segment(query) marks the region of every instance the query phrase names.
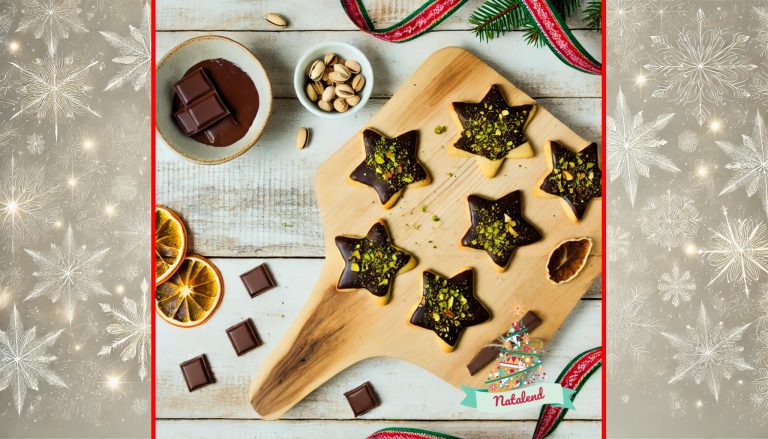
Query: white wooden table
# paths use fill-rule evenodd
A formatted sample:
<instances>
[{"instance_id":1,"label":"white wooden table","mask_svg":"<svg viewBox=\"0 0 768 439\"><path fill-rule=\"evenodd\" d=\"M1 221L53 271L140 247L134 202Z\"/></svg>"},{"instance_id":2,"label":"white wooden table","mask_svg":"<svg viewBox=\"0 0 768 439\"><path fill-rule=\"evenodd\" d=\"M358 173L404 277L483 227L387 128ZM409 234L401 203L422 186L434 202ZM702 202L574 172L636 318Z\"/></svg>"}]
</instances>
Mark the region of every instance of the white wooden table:
<instances>
[{"instance_id":1,"label":"white wooden table","mask_svg":"<svg viewBox=\"0 0 768 439\"><path fill-rule=\"evenodd\" d=\"M403 426L431 429L467 438L531 437L538 411L502 415L483 414L460 406L463 393L415 366L387 358L372 359L353 366L318 389L278 421L261 421L249 405L247 391L250 378L285 332L306 299L320 271L323 256L322 237L313 184L316 167L365 123L423 60L436 49L455 44L476 53L587 139L600 140L600 78L580 74L561 64L548 50L527 47L518 31L489 44L479 43L467 29L466 18L478 1L472 1L432 33L406 44L383 43L354 29L337 1L157 0L158 58L185 39L207 32L228 36L248 46L263 63L272 82L275 99L268 128L255 148L231 163L212 167L198 166L176 157L157 136L157 201L182 213L191 232L193 251L213 258L224 277L226 291L221 307L206 325L185 331L160 322L157 331L157 399L158 437L209 438L361 438L385 426ZM352 118L330 122L311 116L296 100L291 81L295 61L307 47L323 40L345 41L361 48L371 60L375 73L374 96L364 109ZM578 305L546 352L545 366L550 375L557 375L571 357L600 343L601 313L599 281ZM554 438L599 438L601 386L598 378L586 384ZM178 364L201 353L207 353L218 383L190 394L186 389ZM224 329L248 316L256 323L265 345L242 357L236 357ZM262 262L267 262L280 286L253 300L246 294L238 275ZM368 380L374 384L383 405L355 420L342 393ZM419 0L373 1L372 15L384 24L413 10ZM293 140L298 126L311 127L313 136L308 149L296 151ZM290 27L278 32L262 19L266 12L280 12L290 20ZM599 57L600 35L586 30L574 31L589 50Z\"/></svg>"}]
</instances>

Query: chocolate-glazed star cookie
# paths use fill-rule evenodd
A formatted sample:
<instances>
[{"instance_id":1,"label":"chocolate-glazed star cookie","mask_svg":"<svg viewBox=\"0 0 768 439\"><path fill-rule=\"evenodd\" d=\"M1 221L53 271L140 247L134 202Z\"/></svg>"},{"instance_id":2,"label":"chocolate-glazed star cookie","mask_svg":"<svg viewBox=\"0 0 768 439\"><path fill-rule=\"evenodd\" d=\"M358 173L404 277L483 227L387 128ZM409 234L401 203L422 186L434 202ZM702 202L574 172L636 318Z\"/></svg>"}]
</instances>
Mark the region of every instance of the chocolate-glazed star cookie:
<instances>
[{"instance_id":1,"label":"chocolate-glazed star cookie","mask_svg":"<svg viewBox=\"0 0 768 439\"><path fill-rule=\"evenodd\" d=\"M449 352L454 350L461 335L465 328L488 321L491 317L490 313L480 301L474 295L474 277L472 268L468 268L451 278L446 278L438 274L428 271L423 272L423 296L410 320L411 324L433 331L443 342L440 347Z\"/></svg>"},{"instance_id":2,"label":"chocolate-glazed star cookie","mask_svg":"<svg viewBox=\"0 0 768 439\"><path fill-rule=\"evenodd\" d=\"M425 168L420 164L417 157L418 137L418 131L412 130L391 139L373 129L366 129L363 133L363 141L365 153L365 159L350 175L351 180L374 188L377 193L384 208L389 209L394 205L406 186L424 186L430 183L431 179Z\"/></svg>"},{"instance_id":3,"label":"chocolate-glazed star cookie","mask_svg":"<svg viewBox=\"0 0 768 439\"><path fill-rule=\"evenodd\" d=\"M450 150L460 156L475 158L483 174L487 177L495 177L505 158L521 158L532 157L534 154L524 132L535 111L536 106L532 104L516 106L510 106L505 99L499 86L494 84L483 99L478 103L453 103L454 113L462 127L459 137Z\"/></svg>"},{"instance_id":4,"label":"chocolate-glazed star cookie","mask_svg":"<svg viewBox=\"0 0 768 439\"><path fill-rule=\"evenodd\" d=\"M555 141L549 141L550 147L548 153L551 172L545 176L540 187L543 195L560 197L565 210L572 221L577 222L582 218L591 199L601 197L602 191L602 175L599 162L598 147L596 143L592 143L580 151L574 152Z\"/></svg>"},{"instance_id":5,"label":"chocolate-glazed star cookie","mask_svg":"<svg viewBox=\"0 0 768 439\"><path fill-rule=\"evenodd\" d=\"M462 239L461 244L466 247L484 250L491 258L497 271L502 272L506 270L516 248L539 241L542 237L537 230L522 217L521 194L519 190L510 193L496 200L489 199L476 195L470 195L468 199L471 222L471 226Z\"/></svg>"},{"instance_id":6,"label":"chocolate-glazed star cookie","mask_svg":"<svg viewBox=\"0 0 768 439\"><path fill-rule=\"evenodd\" d=\"M345 262L345 267L337 284L337 289L341 290L356 289L362 288L366 289L379 299L379 303L383 305L388 302L393 282L396 275L410 270L416 265L416 258L393 244L382 219L372 226L365 237L338 236L335 240L337 246Z\"/></svg>"}]
</instances>

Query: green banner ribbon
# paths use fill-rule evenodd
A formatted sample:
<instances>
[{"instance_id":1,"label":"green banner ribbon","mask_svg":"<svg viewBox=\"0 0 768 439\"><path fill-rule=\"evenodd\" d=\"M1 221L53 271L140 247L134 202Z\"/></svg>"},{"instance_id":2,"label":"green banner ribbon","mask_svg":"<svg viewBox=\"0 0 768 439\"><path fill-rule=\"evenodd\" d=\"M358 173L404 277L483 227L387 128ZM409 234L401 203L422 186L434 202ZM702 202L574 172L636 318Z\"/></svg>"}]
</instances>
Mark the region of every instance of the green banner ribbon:
<instances>
[{"instance_id":1,"label":"green banner ribbon","mask_svg":"<svg viewBox=\"0 0 768 439\"><path fill-rule=\"evenodd\" d=\"M554 406L573 409L572 396L575 392L556 383L547 383L518 388L505 392L489 393L487 389L481 388L474 388L462 385L462 389L466 395L461 404L468 407L475 408L480 411L490 413L500 413L548 404Z\"/></svg>"}]
</instances>

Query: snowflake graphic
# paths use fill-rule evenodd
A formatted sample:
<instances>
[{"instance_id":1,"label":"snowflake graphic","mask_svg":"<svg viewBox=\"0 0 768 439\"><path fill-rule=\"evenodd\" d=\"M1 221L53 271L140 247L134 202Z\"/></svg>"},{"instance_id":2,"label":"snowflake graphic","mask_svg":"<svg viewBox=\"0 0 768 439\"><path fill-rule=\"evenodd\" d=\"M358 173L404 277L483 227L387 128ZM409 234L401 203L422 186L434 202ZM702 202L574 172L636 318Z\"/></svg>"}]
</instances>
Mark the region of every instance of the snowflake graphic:
<instances>
[{"instance_id":1,"label":"snowflake graphic","mask_svg":"<svg viewBox=\"0 0 768 439\"><path fill-rule=\"evenodd\" d=\"M148 294L149 286L145 278L141 285L140 307L134 300L127 297L123 298L122 309L115 308L108 304L100 303L101 309L115 321L106 327L106 332L114 337L111 344L103 346L98 354L99 356L110 355L113 350L122 349L120 356L122 361L128 361L136 358L139 365L138 374L142 382L147 375L147 366L149 353L150 333L150 314L148 308L149 299Z\"/></svg>"},{"instance_id":2,"label":"snowflake graphic","mask_svg":"<svg viewBox=\"0 0 768 439\"><path fill-rule=\"evenodd\" d=\"M117 175L112 179L111 193L113 198L118 202L123 201L131 200L135 198L138 192L136 180L132 177L124 175Z\"/></svg>"},{"instance_id":3,"label":"snowflake graphic","mask_svg":"<svg viewBox=\"0 0 768 439\"><path fill-rule=\"evenodd\" d=\"M669 172L680 172L673 162L658 151L660 147L666 144L666 140L657 138L658 132L668 124L674 114L659 115L653 123L644 123L642 112L632 115L627 105L623 92L620 88L617 97L617 106L614 117L606 117L607 135L607 163L609 178L612 183L621 176L626 191L630 198L630 203L634 205L637 193L639 176L650 178L650 168L654 167Z\"/></svg>"},{"instance_id":4,"label":"snowflake graphic","mask_svg":"<svg viewBox=\"0 0 768 439\"><path fill-rule=\"evenodd\" d=\"M614 365L606 370L617 369L617 364L626 361L635 365L647 351L647 346L651 340L651 335L661 327L647 305L651 289L647 287L632 286L628 291L623 288L616 288L610 291L606 301L607 324L611 329L607 334L607 360Z\"/></svg>"},{"instance_id":5,"label":"snowflake graphic","mask_svg":"<svg viewBox=\"0 0 768 439\"><path fill-rule=\"evenodd\" d=\"M57 374L50 370L50 365L58 358L48 353L48 349L52 347L63 330L49 333L41 338L37 338L35 327L25 330L18 311L15 303L7 332L0 330L0 391L11 388L13 401L19 417L23 408L28 389L38 391L39 381L44 380L50 385L67 388L67 386Z\"/></svg>"},{"instance_id":6,"label":"snowflake graphic","mask_svg":"<svg viewBox=\"0 0 768 439\"><path fill-rule=\"evenodd\" d=\"M698 134L690 130L683 130L678 136L678 146L681 151L686 152L694 152L698 148L699 142Z\"/></svg>"},{"instance_id":7,"label":"snowflake graphic","mask_svg":"<svg viewBox=\"0 0 768 439\"><path fill-rule=\"evenodd\" d=\"M673 194L668 189L665 195L649 197L646 207L640 210L639 222L641 230L648 240L669 250L679 247L688 239L694 236L698 232L699 212L693 204L693 200L687 197Z\"/></svg>"},{"instance_id":8,"label":"snowflake graphic","mask_svg":"<svg viewBox=\"0 0 768 439\"><path fill-rule=\"evenodd\" d=\"M10 240L12 254L15 250L18 243L23 245L37 242L39 234L51 220L55 212L51 205L53 197L59 188L49 186L47 182L45 168L39 167L30 169L18 166L15 156L10 158L7 169L0 178L0 233L0 240Z\"/></svg>"},{"instance_id":9,"label":"snowflake graphic","mask_svg":"<svg viewBox=\"0 0 768 439\"><path fill-rule=\"evenodd\" d=\"M36 271L31 274L38 279L36 285L24 301L43 296L48 296L54 304L63 299L66 303L67 318L72 322L77 301L87 301L91 295L110 295L109 291L104 288L99 278L103 271L100 265L109 249L91 251L85 246L78 246L74 239L72 227L69 226L61 246L52 244L49 253L45 255L39 252L31 250L25 250L32 258L36 266Z\"/></svg>"},{"instance_id":10,"label":"snowflake graphic","mask_svg":"<svg viewBox=\"0 0 768 439\"><path fill-rule=\"evenodd\" d=\"M768 415L768 368L760 368L757 372L753 382L752 393L750 398L755 408L765 411Z\"/></svg>"},{"instance_id":11,"label":"snowflake graphic","mask_svg":"<svg viewBox=\"0 0 768 439\"><path fill-rule=\"evenodd\" d=\"M669 383L675 383L687 378L698 384L704 382L717 402L718 401L721 378L730 379L735 371L753 370L752 366L748 365L742 357L743 347L738 344L745 330L752 324L750 323L731 329L725 329L723 322L713 323L709 318L705 307L702 303L695 327L687 326L685 335L670 334L665 332L660 332L678 352L672 357L679 362Z\"/></svg>"},{"instance_id":12,"label":"snowflake graphic","mask_svg":"<svg viewBox=\"0 0 768 439\"><path fill-rule=\"evenodd\" d=\"M41 154L44 150L45 146L45 142L43 137L38 134L34 133L26 137L27 148L31 154Z\"/></svg>"},{"instance_id":13,"label":"snowflake graphic","mask_svg":"<svg viewBox=\"0 0 768 439\"><path fill-rule=\"evenodd\" d=\"M123 37L113 32L100 32L110 45L117 49L121 55L112 59L112 61L123 66L116 76L106 86L105 91L117 88L129 82L136 91L145 86L149 72L151 57L150 49L151 45L150 27L149 29L151 10L149 4L145 3L142 20L138 28L129 24L129 36Z\"/></svg>"},{"instance_id":14,"label":"snowflake graphic","mask_svg":"<svg viewBox=\"0 0 768 439\"><path fill-rule=\"evenodd\" d=\"M751 137L742 135L742 145L738 146L726 141L719 141L715 142L731 157L731 162L725 165L726 169L732 170L734 174L720 193L722 195L733 191L740 187L744 187L749 198L757 193L760 198L764 209L768 215L768 130L759 111L756 112L754 129Z\"/></svg>"},{"instance_id":15,"label":"snowflake graphic","mask_svg":"<svg viewBox=\"0 0 768 439\"><path fill-rule=\"evenodd\" d=\"M609 224L606 228L606 245L607 257L610 262L615 262L629 255L631 247L631 234L629 231L625 231L621 226L616 226Z\"/></svg>"},{"instance_id":16,"label":"snowflake graphic","mask_svg":"<svg viewBox=\"0 0 768 439\"><path fill-rule=\"evenodd\" d=\"M674 307L678 307L680 303L690 301L692 293L697 288L692 278L690 271L681 272L678 265L674 264L671 272L662 274L658 284L658 289L662 294L662 300L665 302L671 302Z\"/></svg>"},{"instance_id":17,"label":"snowflake graphic","mask_svg":"<svg viewBox=\"0 0 768 439\"><path fill-rule=\"evenodd\" d=\"M749 296L749 287L752 282L758 280L761 272L768 273L768 230L764 222L751 219L739 219L734 223L729 219L727 210L723 208L725 221L716 228L710 230L713 234L709 241L710 250L699 250L700 254L705 256L711 265L719 270L707 286L724 277L728 283L737 282L744 287L745 294Z\"/></svg>"},{"instance_id":18,"label":"snowflake graphic","mask_svg":"<svg viewBox=\"0 0 768 439\"><path fill-rule=\"evenodd\" d=\"M0 34L7 34L11 29L15 16L16 12L16 8L15 4L9 1L0 1ZM0 42L2 42L2 38L0 35Z\"/></svg>"},{"instance_id":19,"label":"snowflake graphic","mask_svg":"<svg viewBox=\"0 0 768 439\"><path fill-rule=\"evenodd\" d=\"M25 113L35 114L39 120L50 119L54 126L54 136L58 142L59 117L74 118L76 114L87 113L100 117L98 113L91 109L87 102L91 88L86 83L89 70L99 63L94 61L86 65L77 65L71 57L61 57L50 55L44 60L38 59L29 64L9 63L21 73L22 81L22 90L21 108L10 118L13 119Z\"/></svg>"},{"instance_id":20,"label":"snowflake graphic","mask_svg":"<svg viewBox=\"0 0 768 439\"><path fill-rule=\"evenodd\" d=\"M707 30L705 14L700 8L696 14L695 29L682 29L678 32L675 44L671 44L666 36L652 36L653 47L657 49L658 58L643 67L658 76L659 85L652 95L684 106L690 104L695 105L696 120L701 127L710 115L713 106L722 105L725 93L731 93L735 98L749 97L750 93L744 85L750 78L750 74L757 66L748 62L745 53L745 46L750 36L737 33L732 34L731 41L726 41L726 34L716 27Z\"/></svg>"},{"instance_id":21,"label":"snowflake graphic","mask_svg":"<svg viewBox=\"0 0 768 439\"><path fill-rule=\"evenodd\" d=\"M45 38L49 54L55 53L60 39L68 38L70 32L77 33L86 33L88 30L79 16L82 11L80 7L80 0L27 0L21 10L21 16L17 32L31 32L36 39Z\"/></svg>"},{"instance_id":22,"label":"snowflake graphic","mask_svg":"<svg viewBox=\"0 0 768 439\"><path fill-rule=\"evenodd\" d=\"M7 124L3 124L0 128L0 147L5 147L10 145L17 139L18 135L18 129Z\"/></svg>"},{"instance_id":23,"label":"snowflake graphic","mask_svg":"<svg viewBox=\"0 0 768 439\"><path fill-rule=\"evenodd\" d=\"M758 20L760 24L758 27L758 32L756 38L762 56L768 55L768 8L755 6L753 9L755 13L755 17L759 19Z\"/></svg>"}]
</instances>

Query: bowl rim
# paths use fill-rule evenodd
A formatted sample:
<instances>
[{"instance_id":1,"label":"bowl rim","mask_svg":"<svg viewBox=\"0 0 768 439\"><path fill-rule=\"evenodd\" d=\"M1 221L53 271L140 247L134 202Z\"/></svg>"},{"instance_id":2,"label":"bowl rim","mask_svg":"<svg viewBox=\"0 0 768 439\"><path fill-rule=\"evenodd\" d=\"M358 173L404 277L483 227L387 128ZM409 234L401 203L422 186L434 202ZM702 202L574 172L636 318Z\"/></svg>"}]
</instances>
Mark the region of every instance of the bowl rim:
<instances>
[{"instance_id":1,"label":"bowl rim","mask_svg":"<svg viewBox=\"0 0 768 439\"><path fill-rule=\"evenodd\" d=\"M337 41L327 41L313 45L304 52L298 60L295 67L293 80L294 84L294 90L299 101L306 110L313 114L326 119L340 119L354 115L364 107L372 94L372 90L374 81L373 68L367 56L357 47L348 43ZM364 62L370 71L370 75L365 75L366 82L364 90L369 90L361 95L361 102L344 113L332 112L324 112L314 107L304 93L304 87L306 83L304 79L304 71L306 66L311 58L310 53L321 49L328 46L341 46L348 50L357 54L362 59L358 62Z\"/></svg>"},{"instance_id":2,"label":"bowl rim","mask_svg":"<svg viewBox=\"0 0 768 439\"><path fill-rule=\"evenodd\" d=\"M264 132L271 113L272 102L273 98L271 83L265 69L253 52L241 43L231 38L219 35L211 34L207 35L202 35L190 38L178 44L164 55L157 64L156 68L156 72L175 54L185 47L202 41L211 40L217 40L232 44L238 47L248 54L262 72L266 81L265 91L268 98L264 101L259 93L259 101L260 111L263 109L267 114L260 126L251 140L245 145L230 155L217 159L209 160L201 159L187 154L172 142L166 136L161 129L159 124L155 123L156 130L169 148L176 154L185 159L195 163L207 165L212 165L224 163L232 160L240 156L252 148ZM155 93L155 99L157 99L157 93Z\"/></svg>"}]
</instances>

